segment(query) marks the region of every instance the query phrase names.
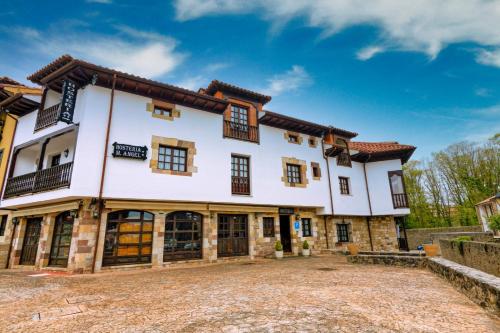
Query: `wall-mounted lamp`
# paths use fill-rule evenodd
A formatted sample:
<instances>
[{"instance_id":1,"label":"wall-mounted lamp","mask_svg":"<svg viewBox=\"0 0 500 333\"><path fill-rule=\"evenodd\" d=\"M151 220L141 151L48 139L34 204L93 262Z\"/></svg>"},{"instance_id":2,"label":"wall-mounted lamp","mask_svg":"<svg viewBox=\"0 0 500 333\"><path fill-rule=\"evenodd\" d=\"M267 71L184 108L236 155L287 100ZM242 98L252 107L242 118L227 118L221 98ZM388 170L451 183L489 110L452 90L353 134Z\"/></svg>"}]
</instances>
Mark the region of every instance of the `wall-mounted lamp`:
<instances>
[{"instance_id":1,"label":"wall-mounted lamp","mask_svg":"<svg viewBox=\"0 0 500 333\"><path fill-rule=\"evenodd\" d=\"M296 220L300 220L301 217L300 214L295 214L295 216Z\"/></svg>"},{"instance_id":2,"label":"wall-mounted lamp","mask_svg":"<svg viewBox=\"0 0 500 333\"><path fill-rule=\"evenodd\" d=\"M13 217L12 220L12 224L14 225L18 225L19 223L19 218L17 217Z\"/></svg>"},{"instance_id":3,"label":"wall-mounted lamp","mask_svg":"<svg viewBox=\"0 0 500 333\"><path fill-rule=\"evenodd\" d=\"M68 157L69 153L69 149L67 147L64 151L64 156L67 157Z\"/></svg>"}]
</instances>

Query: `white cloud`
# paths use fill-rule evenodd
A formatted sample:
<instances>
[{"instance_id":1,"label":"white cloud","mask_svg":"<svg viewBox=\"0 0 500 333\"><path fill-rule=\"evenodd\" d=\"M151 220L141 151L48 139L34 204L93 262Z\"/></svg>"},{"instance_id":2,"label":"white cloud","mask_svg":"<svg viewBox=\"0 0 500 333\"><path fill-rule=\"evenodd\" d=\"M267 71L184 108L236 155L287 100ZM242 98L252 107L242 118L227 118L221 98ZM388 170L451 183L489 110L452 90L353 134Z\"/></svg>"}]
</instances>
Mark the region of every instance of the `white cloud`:
<instances>
[{"instance_id":1,"label":"white cloud","mask_svg":"<svg viewBox=\"0 0 500 333\"><path fill-rule=\"evenodd\" d=\"M176 18L180 21L196 19L205 16L228 15L255 13L271 23L273 27L282 26L293 18L305 18L308 26L322 28L322 36L329 36L349 27L360 25L372 25L380 29L380 34L377 38L377 44L382 45L385 50L398 50L424 52L433 60L448 44L467 42L471 42L487 47L500 47L500 1L490 0L406 0L315 0L255 0L250 2L241 0L175 0ZM499 52L483 51L478 60L482 63L500 66Z\"/></svg>"},{"instance_id":2,"label":"white cloud","mask_svg":"<svg viewBox=\"0 0 500 333\"><path fill-rule=\"evenodd\" d=\"M371 59L374 56L378 53L380 53L384 51L384 49L382 47L378 46L369 46L358 51L356 55L357 59L364 61Z\"/></svg>"},{"instance_id":3,"label":"white cloud","mask_svg":"<svg viewBox=\"0 0 500 333\"><path fill-rule=\"evenodd\" d=\"M89 33L81 33L70 30L41 32L25 34L23 42L28 49L52 57L57 57L63 54L70 54L75 57L79 58L118 70L149 78L157 78L174 70L184 59L186 55L177 50L177 40L154 32L136 30L125 26L116 26L119 36L111 36ZM29 31L34 30L29 28L18 28L22 31Z\"/></svg>"},{"instance_id":4,"label":"white cloud","mask_svg":"<svg viewBox=\"0 0 500 333\"><path fill-rule=\"evenodd\" d=\"M87 3L92 3L107 4L111 4L112 2L112 0L86 0Z\"/></svg>"},{"instance_id":5,"label":"white cloud","mask_svg":"<svg viewBox=\"0 0 500 333\"><path fill-rule=\"evenodd\" d=\"M229 63L225 63L219 62L217 63L212 63L205 66L204 71L211 73L216 72L223 69L227 68L231 66Z\"/></svg>"},{"instance_id":6,"label":"white cloud","mask_svg":"<svg viewBox=\"0 0 500 333\"><path fill-rule=\"evenodd\" d=\"M267 88L263 89L265 93L272 95L278 95L284 92L297 90L312 83L312 80L310 76L303 67L297 65L293 65L292 68L284 73L278 74L267 80L268 84Z\"/></svg>"},{"instance_id":7,"label":"white cloud","mask_svg":"<svg viewBox=\"0 0 500 333\"><path fill-rule=\"evenodd\" d=\"M200 75L196 76L194 76L186 78L185 79L175 83L175 85L186 89L194 91L198 91L198 89L204 86L206 86L209 80L205 77Z\"/></svg>"},{"instance_id":8,"label":"white cloud","mask_svg":"<svg viewBox=\"0 0 500 333\"><path fill-rule=\"evenodd\" d=\"M480 63L486 65L498 67L500 67L500 47L498 48L493 50L489 50L483 49L478 51L476 55L476 60Z\"/></svg>"},{"instance_id":9,"label":"white cloud","mask_svg":"<svg viewBox=\"0 0 500 333\"><path fill-rule=\"evenodd\" d=\"M480 97L490 97L491 95L491 90L486 88L478 88L474 90L475 95L476 95Z\"/></svg>"}]
</instances>

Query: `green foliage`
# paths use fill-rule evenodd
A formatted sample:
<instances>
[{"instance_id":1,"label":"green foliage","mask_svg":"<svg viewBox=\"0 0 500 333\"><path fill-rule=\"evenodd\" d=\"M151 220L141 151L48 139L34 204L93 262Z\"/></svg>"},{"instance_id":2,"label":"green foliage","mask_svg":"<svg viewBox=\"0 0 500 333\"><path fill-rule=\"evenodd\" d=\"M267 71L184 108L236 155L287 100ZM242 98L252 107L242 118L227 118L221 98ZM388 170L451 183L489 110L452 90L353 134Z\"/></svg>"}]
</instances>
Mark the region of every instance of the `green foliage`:
<instances>
[{"instance_id":1,"label":"green foliage","mask_svg":"<svg viewBox=\"0 0 500 333\"><path fill-rule=\"evenodd\" d=\"M280 242L279 240L275 242L275 250L278 251L283 251L283 247L281 241Z\"/></svg>"},{"instance_id":2,"label":"green foliage","mask_svg":"<svg viewBox=\"0 0 500 333\"><path fill-rule=\"evenodd\" d=\"M470 236L460 236L453 239L452 238L452 243L458 247L461 254L462 255L464 255L464 251L463 244L466 242L472 241L472 237Z\"/></svg>"},{"instance_id":3,"label":"green foliage","mask_svg":"<svg viewBox=\"0 0 500 333\"><path fill-rule=\"evenodd\" d=\"M303 245L302 243L302 248L306 250L309 249L309 245L307 241L308 240L304 240Z\"/></svg>"},{"instance_id":4,"label":"green foliage","mask_svg":"<svg viewBox=\"0 0 500 333\"><path fill-rule=\"evenodd\" d=\"M478 223L474 205L498 192L500 188L500 132L484 144L476 144L468 142L463 142L452 145L442 151L433 154L431 160L423 162L417 161L410 161L404 167L404 178L410 206L411 213L408 218L408 228L424 228L477 225Z\"/></svg>"},{"instance_id":5,"label":"green foliage","mask_svg":"<svg viewBox=\"0 0 500 333\"><path fill-rule=\"evenodd\" d=\"M490 216L488 220L489 222L489 227L493 230L500 230L500 214L497 214Z\"/></svg>"}]
</instances>

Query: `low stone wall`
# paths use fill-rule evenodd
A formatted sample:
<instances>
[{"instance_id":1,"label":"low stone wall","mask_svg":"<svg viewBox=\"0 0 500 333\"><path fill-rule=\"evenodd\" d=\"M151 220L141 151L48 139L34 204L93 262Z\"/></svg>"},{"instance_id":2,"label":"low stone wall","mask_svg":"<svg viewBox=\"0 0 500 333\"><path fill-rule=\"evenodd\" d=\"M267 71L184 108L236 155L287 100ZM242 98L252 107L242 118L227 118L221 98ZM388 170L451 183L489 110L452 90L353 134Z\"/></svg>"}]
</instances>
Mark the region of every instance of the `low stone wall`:
<instances>
[{"instance_id":1,"label":"low stone wall","mask_svg":"<svg viewBox=\"0 0 500 333\"><path fill-rule=\"evenodd\" d=\"M433 272L443 277L454 287L464 294L473 301L478 304L497 315L500 315L500 279L494 276L469 267L464 266L442 258L428 258L427 263L427 267Z\"/></svg>"},{"instance_id":2,"label":"low stone wall","mask_svg":"<svg viewBox=\"0 0 500 333\"><path fill-rule=\"evenodd\" d=\"M425 257L421 256L413 256L391 255L364 255L348 256L346 260L350 263L359 264L381 264L385 265L407 267L422 268L426 266Z\"/></svg>"},{"instance_id":3,"label":"low stone wall","mask_svg":"<svg viewBox=\"0 0 500 333\"><path fill-rule=\"evenodd\" d=\"M480 232L483 230L479 224L475 226L452 227L440 228L428 228L408 229L406 230L408 241L409 248L413 250L417 248L418 245L428 243L432 243L431 234L439 233L462 232Z\"/></svg>"},{"instance_id":4,"label":"low stone wall","mask_svg":"<svg viewBox=\"0 0 500 333\"><path fill-rule=\"evenodd\" d=\"M442 256L447 259L466 266L472 267L487 273L500 277L500 243L488 243L471 241L462 243L463 251L461 250L459 245L450 240L443 239L439 240Z\"/></svg>"}]
</instances>

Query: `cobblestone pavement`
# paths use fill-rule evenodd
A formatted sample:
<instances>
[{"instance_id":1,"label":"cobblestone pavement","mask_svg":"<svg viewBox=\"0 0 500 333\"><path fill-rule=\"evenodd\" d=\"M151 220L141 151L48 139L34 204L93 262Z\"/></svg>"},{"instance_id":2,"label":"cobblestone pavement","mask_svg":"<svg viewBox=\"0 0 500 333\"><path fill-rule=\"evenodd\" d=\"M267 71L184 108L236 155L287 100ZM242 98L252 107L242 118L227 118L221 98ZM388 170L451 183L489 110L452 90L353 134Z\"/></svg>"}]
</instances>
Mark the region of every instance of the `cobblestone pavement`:
<instances>
[{"instance_id":1,"label":"cobblestone pavement","mask_svg":"<svg viewBox=\"0 0 500 333\"><path fill-rule=\"evenodd\" d=\"M237 262L185 268L166 268L71 276L57 275L30 277L33 272L25 272L0 270L0 331L5 332L294 332L500 332L500 319L490 314L455 290L442 279L425 270L394 267L353 265L345 263L344 257L330 256L310 258L291 258L280 261L263 259L252 262Z\"/></svg>"}]
</instances>

